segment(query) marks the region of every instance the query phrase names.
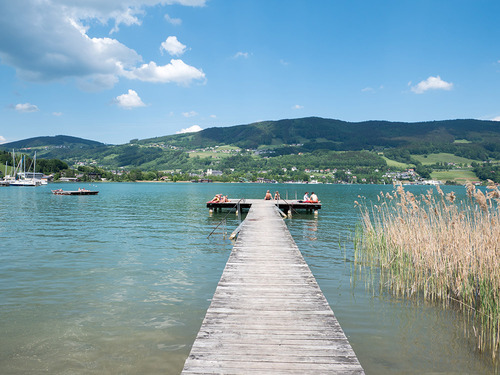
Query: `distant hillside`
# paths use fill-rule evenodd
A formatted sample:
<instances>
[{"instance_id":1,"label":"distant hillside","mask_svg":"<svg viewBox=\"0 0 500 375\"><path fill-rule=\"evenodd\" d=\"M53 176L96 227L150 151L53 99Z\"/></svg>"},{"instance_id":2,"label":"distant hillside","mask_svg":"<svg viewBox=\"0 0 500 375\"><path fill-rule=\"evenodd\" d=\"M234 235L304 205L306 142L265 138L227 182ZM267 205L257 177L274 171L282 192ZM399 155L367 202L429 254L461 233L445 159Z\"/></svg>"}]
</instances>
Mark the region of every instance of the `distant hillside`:
<instances>
[{"instance_id":1,"label":"distant hillside","mask_svg":"<svg viewBox=\"0 0 500 375\"><path fill-rule=\"evenodd\" d=\"M245 148L257 148L261 146L300 145L306 150L324 149L335 150L353 150L401 147L424 143L441 144L452 144L457 141L463 141L488 144L500 142L500 123L493 121L471 120L453 120L411 123L379 121L369 121L356 123L315 117L262 122L245 125L209 128L196 133L181 134L142 140L137 143L142 144L157 143L161 142L182 147L203 147L226 144L230 144Z\"/></svg>"},{"instance_id":2,"label":"distant hillside","mask_svg":"<svg viewBox=\"0 0 500 375\"><path fill-rule=\"evenodd\" d=\"M104 144L100 142L70 136L60 135L55 136L45 136L35 137L18 141L7 143L0 145L0 148L8 150L13 149L30 148L43 147L47 147L51 146L54 147L77 148L86 148L93 147L104 146Z\"/></svg>"},{"instance_id":3,"label":"distant hillside","mask_svg":"<svg viewBox=\"0 0 500 375\"><path fill-rule=\"evenodd\" d=\"M256 159L267 158L269 166L289 160L290 166L300 165L300 161L292 158L271 160L277 157L307 155L309 162L314 155L323 157L325 161L318 164L318 168L330 168L328 161L336 151L371 151L377 160L368 161L365 154L356 154L356 161L364 160L364 165L379 165L379 154L383 152L384 156L394 162L410 165L420 162L412 156L418 155L445 154L475 161L500 160L500 123L493 121L469 120L453 120L410 123L381 121L351 122L314 117L261 122L245 125L209 128L196 133L179 134L133 141L122 145L106 145L102 143L69 136L37 137L1 145L0 149L7 150L17 149L32 155L36 149L38 158L59 159L71 164L98 165L108 168L138 168L144 170L181 170L194 171L222 167L231 168L231 164L251 165ZM226 158L244 154L248 148L259 152L247 152L251 159ZM254 168L263 168L267 165L257 163Z\"/></svg>"}]
</instances>

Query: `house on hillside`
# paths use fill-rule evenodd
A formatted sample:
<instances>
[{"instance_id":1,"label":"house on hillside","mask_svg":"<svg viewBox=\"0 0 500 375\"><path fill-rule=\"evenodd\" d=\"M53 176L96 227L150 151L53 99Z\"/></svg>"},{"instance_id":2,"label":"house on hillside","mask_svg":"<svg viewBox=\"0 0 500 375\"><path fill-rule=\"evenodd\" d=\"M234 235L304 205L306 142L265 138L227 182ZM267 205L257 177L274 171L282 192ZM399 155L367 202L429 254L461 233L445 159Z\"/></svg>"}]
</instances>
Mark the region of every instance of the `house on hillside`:
<instances>
[{"instance_id":1,"label":"house on hillside","mask_svg":"<svg viewBox=\"0 0 500 375\"><path fill-rule=\"evenodd\" d=\"M206 175L209 176L222 176L223 174L223 172L219 170L217 170L207 169Z\"/></svg>"}]
</instances>

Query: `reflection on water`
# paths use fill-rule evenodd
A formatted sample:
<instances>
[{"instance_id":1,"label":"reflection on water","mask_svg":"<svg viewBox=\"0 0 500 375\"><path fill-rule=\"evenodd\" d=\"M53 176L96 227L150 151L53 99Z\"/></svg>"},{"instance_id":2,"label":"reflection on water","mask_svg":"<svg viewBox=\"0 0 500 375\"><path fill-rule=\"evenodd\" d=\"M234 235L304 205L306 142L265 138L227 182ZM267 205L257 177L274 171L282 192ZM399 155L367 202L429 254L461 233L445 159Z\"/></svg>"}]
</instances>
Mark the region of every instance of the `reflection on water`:
<instances>
[{"instance_id":1,"label":"reflection on water","mask_svg":"<svg viewBox=\"0 0 500 375\"><path fill-rule=\"evenodd\" d=\"M310 219L308 220L306 219L303 226L304 230L303 234L304 238L311 241L315 241L317 240L317 236L318 226L317 219Z\"/></svg>"},{"instance_id":2,"label":"reflection on water","mask_svg":"<svg viewBox=\"0 0 500 375\"><path fill-rule=\"evenodd\" d=\"M3 188L0 192L0 333L0 367L2 374L70 373L77 374L114 374L118 373L179 374L207 309L233 244L219 232L206 237L225 216L226 234L230 234L239 223L236 214L215 213L210 217L204 203L220 192L232 198L262 198L267 186L239 184L98 184L99 196L55 196L49 193L51 188L76 189L82 185L62 184L36 188ZM297 214L286 221L294 238L311 268L368 374L433 373L494 373L495 368L488 359L482 358L464 338L459 316L435 306L392 298L366 288L362 276L355 283L352 277L352 238L357 219L353 203L359 194L376 199L376 193L388 187L316 185L314 189L324 205L318 216ZM278 185L271 188L286 197L303 196L304 185Z\"/></svg>"}]
</instances>

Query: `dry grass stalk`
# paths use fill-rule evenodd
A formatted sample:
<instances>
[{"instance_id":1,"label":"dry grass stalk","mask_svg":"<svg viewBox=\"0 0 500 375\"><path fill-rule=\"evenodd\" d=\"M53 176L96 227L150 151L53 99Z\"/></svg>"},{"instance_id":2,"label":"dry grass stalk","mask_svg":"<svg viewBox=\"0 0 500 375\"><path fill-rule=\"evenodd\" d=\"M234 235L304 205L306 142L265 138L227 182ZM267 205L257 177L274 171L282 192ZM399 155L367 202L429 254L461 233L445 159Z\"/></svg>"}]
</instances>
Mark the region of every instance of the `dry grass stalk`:
<instances>
[{"instance_id":1,"label":"dry grass stalk","mask_svg":"<svg viewBox=\"0 0 500 375\"><path fill-rule=\"evenodd\" d=\"M471 185L467 185L468 202L456 203L456 195L452 193L446 195L437 187L438 197L430 190L418 199L412 194L406 191L399 185L393 195L380 193L378 200L382 202L370 210L361 204L363 236L362 246L358 248L356 256L367 261L377 261L381 267L381 283L397 294L404 296L423 295L427 300L442 301L446 307L451 303L457 303L473 317L478 339L478 347L482 350L490 350L494 359L498 355L500 340L500 213L498 203L500 193L497 186L490 184L490 192L484 194Z\"/></svg>"}]
</instances>

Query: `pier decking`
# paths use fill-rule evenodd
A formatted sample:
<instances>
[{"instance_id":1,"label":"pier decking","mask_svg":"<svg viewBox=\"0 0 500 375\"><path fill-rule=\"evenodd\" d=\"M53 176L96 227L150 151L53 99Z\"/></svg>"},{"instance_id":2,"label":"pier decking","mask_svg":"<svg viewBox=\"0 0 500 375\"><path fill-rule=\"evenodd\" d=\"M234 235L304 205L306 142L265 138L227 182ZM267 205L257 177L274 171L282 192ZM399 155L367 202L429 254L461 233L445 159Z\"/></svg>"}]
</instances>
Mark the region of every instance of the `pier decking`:
<instances>
[{"instance_id":1,"label":"pier decking","mask_svg":"<svg viewBox=\"0 0 500 375\"><path fill-rule=\"evenodd\" d=\"M313 211L317 212L317 210L321 209L321 203L319 202L317 203L305 202L297 200L287 200L281 199L279 200L271 200L267 202L271 202L278 207L278 208L286 213L293 211L300 210ZM207 202L207 208L215 210L230 209L235 208L238 204L241 209L249 209L254 202L258 202L260 200L252 199L231 199L227 202Z\"/></svg>"},{"instance_id":2,"label":"pier decking","mask_svg":"<svg viewBox=\"0 0 500 375\"><path fill-rule=\"evenodd\" d=\"M252 200L250 209L227 263L190 354L184 365L183 374L362 374L363 370L338 322L280 215L274 201Z\"/></svg>"}]
</instances>

